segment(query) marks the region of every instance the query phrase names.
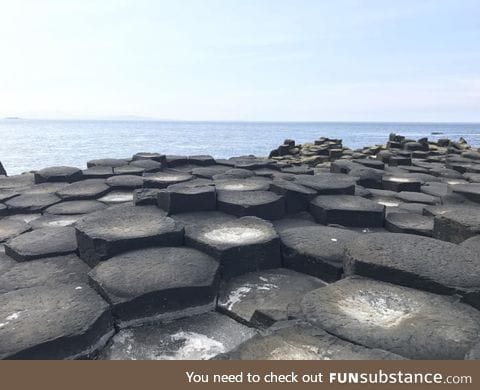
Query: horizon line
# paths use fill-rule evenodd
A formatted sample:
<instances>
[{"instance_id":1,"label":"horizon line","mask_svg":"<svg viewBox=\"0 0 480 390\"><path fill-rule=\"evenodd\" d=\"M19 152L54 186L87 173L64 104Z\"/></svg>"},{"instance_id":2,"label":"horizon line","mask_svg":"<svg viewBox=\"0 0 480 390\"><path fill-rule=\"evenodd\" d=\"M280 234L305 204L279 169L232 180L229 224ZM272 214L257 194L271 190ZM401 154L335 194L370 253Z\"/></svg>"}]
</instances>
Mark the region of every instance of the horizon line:
<instances>
[{"instance_id":1,"label":"horizon line","mask_svg":"<svg viewBox=\"0 0 480 390\"><path fill-rule=\"evenodd\" d=\"M164 122L203 123L287 123L291 124L323 123L343 123L347 124L358 123L365 123L369 124L373 123L384 124L463 124L480 125L480 121L413 121L403 120L399 121L393 120L346 120L259 120L228 119L220 120L194 119L181 119L163 118L126 116L112 117L28 117L6 116L0 118L0 121L34 120L43 121L132 121L130 122L138 121Z\"/></svg>"}]
</instances>

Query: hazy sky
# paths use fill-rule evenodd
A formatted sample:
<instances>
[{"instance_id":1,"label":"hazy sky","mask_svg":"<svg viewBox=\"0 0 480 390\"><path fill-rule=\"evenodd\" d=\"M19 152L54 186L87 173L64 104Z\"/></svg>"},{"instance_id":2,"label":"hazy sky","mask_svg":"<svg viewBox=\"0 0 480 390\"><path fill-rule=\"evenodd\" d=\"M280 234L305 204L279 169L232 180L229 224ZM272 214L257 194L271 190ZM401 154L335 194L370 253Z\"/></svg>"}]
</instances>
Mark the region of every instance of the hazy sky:
<instances>
[{"instance_id":1,"label":"hazy sky","mask_svg":"<svg viewBox=\"0 0 480 390\"><path fill-rule=\"evenodd\" d=\"M0 0L0 116L45 117L107 117L132 115L146 117L193 120L312 120L443 121L480 121L480 0L474 0L123 0Z\"/></svg>"}]
</instances>

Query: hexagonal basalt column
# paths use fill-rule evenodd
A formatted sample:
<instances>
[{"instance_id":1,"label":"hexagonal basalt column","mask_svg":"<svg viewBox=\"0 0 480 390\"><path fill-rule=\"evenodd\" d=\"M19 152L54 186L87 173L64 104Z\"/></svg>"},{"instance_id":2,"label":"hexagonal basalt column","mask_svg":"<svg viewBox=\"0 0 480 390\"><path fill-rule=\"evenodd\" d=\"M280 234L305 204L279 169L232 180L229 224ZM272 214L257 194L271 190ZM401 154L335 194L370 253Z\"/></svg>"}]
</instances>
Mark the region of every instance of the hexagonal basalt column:
<instances>
[{"instance_id":1,"label":"hexagonal basalt column","mask_svg":"<svg viewBox=\"0 0 480 390\"><path fill-rule=\"evenodd\" d=\"M165 248L149 248L125 253L114 257L96 266L89 274L92 285L112 304L114 316L119 319L121 327L147 322L153 320L167 320L205 312L213 309L219 280L218 275L219 263L211 257L194 249L179 247L169 247Z\"/></svg>"},{"instance_id":2,"label":"hexagonal basalt column","mask_svg":"<svg viewBox=\"0 0 480 390\"><path fill-rule=\"evenodd\" d=\"M109 306L95 291L86 285L59 284L54 287L50 286L25 288L0 295L0 359L69 359L89 357L96 351L103 347L114 332L112 319Z\"/></svg>"},{"instance_id":3,"label":"hexagonal basalt column","mask_svg":"<svg viewBox=\"0 0 480 390\"><path fill-rule=\"evenodd\" d=\"M285 201L284 197L268 191L217 191L217 206L219 210L231 214L241 217L244 216L254 216L265 219L270 220L278 219L282 218L285 213Z\"/></svg>"},{"instance_id":4,"label":"hexagonal basalt column","mask_svg":"<svg viewBox=\"0 0 480 390\"><path fill-rule=\"evenodd\" d=\"M75 230L71 227L56 227L54 228L44 228L25 233L12 239L6 243L5 248L6 254L18 261L28 261L40 258L63 255L72 253L77 250L77 244L75 236Z\"/></svg>"},{"instance_id":5,"label":"hexagonal basalt column","mask_svg":"<svg viewBox=\"0 0 480 390\"><path fill-rule=\"evenodd\" d=\"M64 200L78 200L95 199L100 197L104 195L110 191L110 187L106 184L104 179L88 179L71 184L57 191L57 195L61 197Z\"/></svg>"},{"instance_id":6,"label":"hexagonal basalt column","mask_svg":"<svg viewBox=\"0 0 480 390\"><path fill-rule=\"evenodd\" d=\"M480 337L480 312L467 305L458 303L454 299L417 290L362 278L347 278L306 294L302 302L302 308L305 318L312 323L341 338L367 347L384 349L411 359L463 359L465 355Z\"/></svg>"},{"instance_id":7,"label":"hexagonal basalt column","mask_svg":"<svg viewBox=\"0 0 480 390\"><path fill-rule=\"evenodd\" d=\"M359 233L354 232L344 229L321 226L306 226L283 230L280 234L282 245L282 254L285 267L300 272L315 276L326 281L334 281L340 279L343 273L343 263L345 259L344 253L347 243L359 237Z\"/></svg>"},{"instance_id":8,"label":"hexagonal basalt column","mask_svg":"<svg viewBox=\"0 0 480 390\"><path fill-rule=\"evenodd\" d=\"M170 218L165 217L165 213L154 207L118 206L90 214L79 220L75 225L80 257L93 267L100 261L105 260L115 255L126 251L143 248L150 246L174 246L183 244L183 227Z\"/></svg>"},{"instance_id":9,"label":"hexagonal basalt column","mask_svg":"<svg viewBox=\"0 0 480 390\"><path fill-rule=\"evenodd\" d=\"M270 223L254 217L245 217L237 220L201 225L194 225L186 227L186 240L187 244L207 253L219 260L222 266L222 274L224 278L228 278L246 273L263 269L276 268L281 265L279 237Z\"/></svg>"},{"instance_id":10,"label":"hexagonal basalt column","mask_svg":"<svg viewBox=\"0 0 480 390\"><path fill-rule=\"evenodd\" d=\"M361 197L345 195L329 195L325 196L319 196L313 199L310 204L310 212L320 224L334 224L355 227L382 227L384 223L385 206Z\"/></svg>"},{"instance_id":11,"label":"hexagonal basalt column","mask_svg":"<svg viewBox=\"0 0 480 390\"><path fill-rule=\"evenodd\" d=\"M190 187L178 185L179 186L172 186L164 190L160 190L157 195L157 206L166 211L169 215L188 212L203 211L208 211L215 210L216 206L216 192L213 186Z\"/></svg>"},{"instance_id":12,"label":"hexagonal basalt column","mask_svg":"<svg viewBox=\"0 0 480 390\"><path fill-rule=\"evenodd\" d=\"M368 348L348 342L332 335L319 328L300 321L287 321L275 325L267 331L248 340L231 352L217 357L217 359L244 360L395 360L404 359L400 356L380 349Z\"/></svg>"},{"instance_id":13,"label":"hexagonal basalt column","mask_svg":"<svg viewBox=\"0 0 480 390\"><path fill-rule=\"evenodd\" d=\"M393 283L407 286L442 294L462 294L467 301L480 308L480 261L477 254L466 248L454 244L416 235L393 233L373 233L361 237L348 243L346 253L345 273L350 274L355 274Z\"/></svg>"},{"instance_id":14,"label":"hexagonal basalt column","mask_svg":"<svg viewBox=\"0 0 480 390\"><path fill-rule=\"evenodd\" d=\"M82 172L80 169L73 167L62 166L53 167L45 168L34 173L34 179L36 184L48 182L66 182L71 183L82 179Z\"/></svg>"},{"instance_id":15,"label":"hexagonal basalt column","mask_svg":"<svg viewBox=\"0 0 480 390\"><path fill-rule=\"evenodd\" d=\"M149 173L145 173L143 177L144 179L144 187L149 188L166 188L170 185L185 182L193 179L194 177L190 174L172 171L164 171L166 172Z\"/></svg>"},{"instance_id":16,"label":"hexagonal basalt column","mask_svg":"<svg viewBox=\"0 0 480 390\"><path fill-rule=\"evenodd\" d=\"M237 277L222 286L219 295L218 306L220 310L225 311L242 322L246 322L254 325L269 326L278 321L287 320L289 316L289 308L296 310L300 301L307 292L324 286L325 282L313 277L283 268L278 268L245 274Z\"/></svg>"}]
</instances>

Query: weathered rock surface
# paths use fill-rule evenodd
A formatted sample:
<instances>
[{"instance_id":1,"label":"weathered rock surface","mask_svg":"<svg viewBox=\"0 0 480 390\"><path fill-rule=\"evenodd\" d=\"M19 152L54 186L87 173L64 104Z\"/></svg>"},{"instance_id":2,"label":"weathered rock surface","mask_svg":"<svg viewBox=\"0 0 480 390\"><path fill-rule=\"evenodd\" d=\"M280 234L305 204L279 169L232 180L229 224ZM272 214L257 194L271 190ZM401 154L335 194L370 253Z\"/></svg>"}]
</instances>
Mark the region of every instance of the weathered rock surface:
<instances>
[{"instance_id":1,"label":"weathered rock surface","mask_svg":"<svg viewBox=\"0 0 480 390\"><path fill-rule=\"evenodd\" d=\"M249 272L272 268L281 267L280 242L278 235L270 223L254 217L245 217L236 220L200 225L186 226L186 244L211 255L220 262L222 275L226 279Z\"/></svg>"},{"instance_id":2,"label":"weathered rock surface","mask_svg":"<svg viewBox=\"0 0 480 390\"><path fill-rule=\"evenodd\" d=\"M313 199L310 204L310 211L318 222L324 224L335 224L344 226L359 227L382 227L384 223L385 206L376 203L364 198L348 195L323 195Z\"/></svg>"},{"instance_id":3,"label":"weathered rock surface","mask_svg":"<svg viewBox=\"0 0 480 390\"><path fill-rule=\"evenodd\" d=\"M379 349L365 347L350 343L332 335L317 327L297 321L288 321L271 328L270 332L262 335L258 335L245 342L232 352L218 357L222 359L241 360L398 360L403 358L395 354Z\"/></svg>"},{"instance_id":4,"label":"weathered rock surface","mask_svg":"<svg viewBox=\"0 0 480 390\"><path fill-rule=\"evenodd\" d=\"M11 213L35 213L40 212L45 209L61 201L59 197L54 194L24 194L8 200L5 203Z\"/></svg>"},{"instance_id":5,"label":"weathered rock surface","mask_svg":"<svg viewBox=\"0 0 480 390\"><path fill-rule=\"evenodd\" d=\"M110 187L106 184L104 179L87 179L89 180L84 180L69 185L58 191L57 190L57 195L59 196L64 200L77 200L96 199L106 194L110 191Z\"/></svg>"},{"instance_id":6,"label":"weathered rock surface","mask_svg":"<svg viewBox=\"0 0 480 390\"><path fill-rule=\"evenodd\" d=\"M382 233L375 233L361 237L347 244L345 270L347 274L355 274L393 283L442 294L461 294L465 300L475 306L480 307L480 257L474 252L460 246L426 237L406 234Z\"/></svg>"},{"instance_id":7,"label":"weathered rock surface","mask_svg":"<svg viewBox=\"0 0 480 390\"><path fill-rule=\"evenodd\" d=\"M77 249L77 243L75 235L75 230L71 227L57 227L51 228L36 229L30 232L24 233L8 241L5 245L5 251L7 255L20 262L33 260L45 257L59 256L74 253Z\"/></svg>"},{"instance_id":8,"label":"weathered rock surface","mask_svg":"<svg viewBox=\"0 0 480 390\"><path fill-rule=\"evenodd\" d=\"M385 223L385 227L388 231L396 233L401 233L416 234L429 237L433 236L433 224L434 226L433 218L413 213L394 212L386 214Z\"/></svg>"},{"instance_id":9,"label":"weathered rock surface","mask_svg":"<svg viewBox=\"0 0 480 390\"><path fill-rule=\"evenodd\" d=\"M54 287L60 284L84 285L88 283L87 273L91 269L75 255L66 255L53 257L22 263L16 263L0 274L0 294L20 289L38 286L49 286Z\"/></svg>"},{"instance_id":10,"label":"weathered rock surface","mask_svg":"<svg viewBox=\"0 0 480 390\"><path fill-rule=\"evenodd\" d=\"M411 359L462 359L477 341L480 334L480 313L472 307L456 302L451 298L385 283L359 278L348 278L308 293L302 301L302 308L305 318L312 323L341 338L372 348L380 348Z\"/></svg>"},{"instance_id":11,"label":"weathered rock surface","mask_svg":"<svg viewBox=\"0 0 480 390\"><path fill-rule=\"evenodd\" d=\"M91 283L112 305L113 314L122 327L159 319L166 320L204 312L213 309L218 287L218 275L219 263L211 257L194 249L174 247L150 248L133 251L118 255L96 266L89 274Z\"/></svg>"},{"instance_id":12,"label":"weathered rock surface","mask_svg":"<svg viewBox=\"0 0 480 390\"><path fill-rule=\"evenodd\" d=\"M40 170L34 173L34 179L36 184L48 182L64 182L71 183L82 179L82 171L78 168L63 166L58 166L56 167L51 167Z\"/></svg>"},{"instance_id":13,"label":"weathered rock surface","mask_svg":"<svg viewBox=\"0 0 480 390\"><path fill-rule=\"evenodd\" d=\"M100 261L105 260L117 254L131 250L145 248L151 246L175 246L183 244L183 227L155 207L118 206L90 214L79 220L75 226L80 257L91 266L95 266Z\"/></svg>"},{"instance_id":14,"label":"weathered rock surface","mask_svg":"<svg viewBox=\"0 0 480 390\"><path fill-rule=\"evenodd\" d=\"M113 333L112 319L108 305L102 298L86 285L77 285L64 285L26 288L0 295L0 317L2 321L0 328L0 358L17 359L67 359L88 357L104 346Z\"/></svg>"},{"instance_id":15,"label":"weathered rock surface","mask_svg":"<svg viewBox=\"0 0 480 390\"><path fill-rule=\"evenodd\" d=\"M58 203L46 209L45 213L53 215L71 215L88 214L97 211L102 210L106 208L105 204L95 200L80 200L78 201L66 201Z\"/></svg>"},{"instance_id":16,"label":"weathered rock surface","mask_svg":"<svg viewBox=\"0 0 480 390\"><path fill-rule=\"evenodd\" d=\"M193 176L187 173L178 172L172 171L165 172L149 173L145 173L143 177L144 181L144 187L151 188L167 188L168 186L173 184L185 182L193 179Z\"/></svg>"},{"instance_id":17,"label":"weathered rock surface","mask_svg":"<svg viewBox=\"0 0 480 390\"><path fill-rule=\"evenodd\" d=\"M287 229L280 232L282 248L283 263L285 267L296 271L315 276L326 281L334 281L340 279L343 273L343 263L345 259L344 253L347 244L351 241L359 237L358 233L344 229L322 226L307 226Z\"/></svg>"},{"instance_id":18,"label":"weathered rock surface","mask_svg":"<svg viewBox=\"0 0 480 390\"><path fill-rule=\"evenodd\" d=\"M439 239L456 243L460 243L471 237L480 234L480 208L468 206L458 207L457 205L456 207L441 209L435 214L434 225L434 237Z\"/></svg>"},{"instance_id":19,"label":"weathered rock surface","mask_svg":"<svg viewBox=\"0 0 480 390\"><path fill-rule=\"evenodd\" d=\"M22 221L10 220L6 219L2 219L0 222L0 243L8 240L32 229L28 224Z\"/></svg>"},{"instance_id":20,"label":"weathered rock surface","mask_svg":"<svg viewBox=\"0 0 480 390\"><path fill-rule=\"evenodd\" d=\"M250 273L234 278L222 286L219 294L218 305L219 309L226 312L234 318L246 323L257 326L269 326L278 321L289 320L289 306L297 307L304 295L308 292L326 285L322 280L284 268L274 269Z\"/></svg>"},{"instance_id":21,"label":"weathered rock surface","mask_svg":"<svg viewBox=\"0 0 480 390\"><path fill-rule=\"evenodd\" d=\"M271 220L280 219L285 213L285 198L268 191L217 191L217 206L218 210L241 217L246 216L253 216L264 219Z\"/></svg>"},{"instance_id":22,"label":"weathered rock surface","mask_svg":"<svg viewBox=\"0 0 480 390\"><path fill-rule=\"evenodd\" d=\"M216 206L216 192L214 187L210 186L189 187L177 186L172 186L157 193L157 205L162 209L166 211L169 215L174 214L190 212L215 210Z\"/></svg>"}]
</instances>

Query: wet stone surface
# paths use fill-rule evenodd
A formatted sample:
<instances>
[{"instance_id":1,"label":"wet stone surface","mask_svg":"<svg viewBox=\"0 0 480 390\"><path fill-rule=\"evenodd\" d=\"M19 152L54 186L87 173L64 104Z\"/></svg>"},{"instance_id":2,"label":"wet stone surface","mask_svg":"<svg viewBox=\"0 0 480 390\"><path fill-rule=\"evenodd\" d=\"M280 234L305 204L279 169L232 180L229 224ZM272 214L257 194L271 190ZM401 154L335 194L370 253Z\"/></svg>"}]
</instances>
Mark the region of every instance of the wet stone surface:
<instances>
[{"instance_id":1,"label":"wet stone surface","mask_svg":"<svg viewBox=\"0 0 480 390\"><path fill-rule=\"evenodd\" d=\"M305 318L313 324L338 337L372 348L380 348L411 359L463 359L465 355L475 343L480 333L480 315L478 311L469 306L456 302L450 298L381 282L358 278L345 279L308 293L302 301L302 308Z\"/></svg>"},{"instance_id":2,"label":"wet stone surface","mask_svg":"<svg viewBox=\"0 0 480 390\"><path fill-rule=\"evenodd\" d=\"M226 279L246 273L263 269L276 268L281 265L280 248L280 241L276 232L270 223L254 217L245 217L236 220L221 222L215 222L199 225L186 226L186 232L185 236L186 244L211 255L220 262L222 276Z\"/></svg>"},{"instance_id":3,"label":"wet stone surface","mask_svg":"<svg viewBox=\"0 0 480 390\"><path fill-rule=\"evenodd\" d=\"M189 317L165 324L149 325L121 330L113 339L100 356L101 359L116 360L208 360L220 354L224 354L235 348L243 342L254 336L257 332L251 328L245 326L224 315L214 312L210 312L201 315Z\"/></svg>"},{"instance_id":4,"label":"wet stone surface","mask_svg":"<svg viewBox=\"0 0 480 390\"><path fill-rule=\"evenodd\" d=\"M384 281L442 294L458 293L464 295L476 305L480 302L478 298L480 287L480 259L477 254L470 250L454 244L416 235L387 233L373 233L354 240L347 245L345 269L347 274L356 274Z\"/></svg>"},{"instance_id":5,"label":"wet stone surface","mask_svg":"<svg viewBox=\"0 0 480 390\"><path fill-rule=\"evenodd\" d=\"M288 321L271 328L268 333L255 336L241 345L230 353L223 355L222 359L241 360L400 360L401 356L379 349L365 347L353 344L334 336L315 326L297 321Z\"/></svg>"},{"instance_id":6,"label":"wet stone surface","mask_svg":"<svg viewBox=\"0 0 480 390\"><path fill-rule=\"evenodd\" d=\"M306 293L327 284L319 279L307 275L283 268L274 269L250 273L234 278L222 286L219 295L218 308L240 321L256 326L267 327L278 321L288 320L289 316L289 307L292 306L296 309L300 301Z\"/></svg>"}]
</instances>

